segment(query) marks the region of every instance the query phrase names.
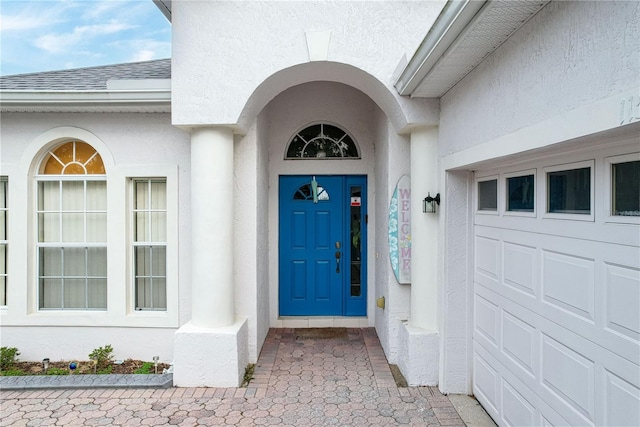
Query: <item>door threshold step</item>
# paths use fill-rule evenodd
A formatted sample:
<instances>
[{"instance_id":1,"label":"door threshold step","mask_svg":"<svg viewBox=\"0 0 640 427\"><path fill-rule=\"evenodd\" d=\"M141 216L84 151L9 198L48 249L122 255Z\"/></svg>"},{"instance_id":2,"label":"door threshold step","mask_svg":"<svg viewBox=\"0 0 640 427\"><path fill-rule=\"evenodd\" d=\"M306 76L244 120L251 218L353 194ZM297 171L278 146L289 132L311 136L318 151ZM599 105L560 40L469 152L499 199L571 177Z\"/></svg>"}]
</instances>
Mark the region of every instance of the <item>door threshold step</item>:
<instances>
[{"instance_id":1,"label":"door threshold step","mask_svg":"<svg viewBox=\"0 0 640 427\"><path fill-rule=\"evenodd\" d=\"M329 328L333 327L340 328L359 328L370 327L368 317L328 316L282 316L277 319L272 327L281 328Z\"/></svg>"}]
</instances>

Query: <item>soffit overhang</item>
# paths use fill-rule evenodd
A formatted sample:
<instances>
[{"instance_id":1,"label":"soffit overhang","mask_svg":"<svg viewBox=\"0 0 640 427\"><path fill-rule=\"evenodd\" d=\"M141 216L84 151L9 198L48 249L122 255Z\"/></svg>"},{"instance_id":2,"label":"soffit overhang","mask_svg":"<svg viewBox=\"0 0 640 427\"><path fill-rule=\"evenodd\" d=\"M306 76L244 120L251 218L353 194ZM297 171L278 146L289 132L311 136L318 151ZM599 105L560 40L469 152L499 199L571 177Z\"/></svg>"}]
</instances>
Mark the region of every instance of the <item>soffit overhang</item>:
<instances>
[{"instance_id":1,"label":"soffit overhang","mask_svg":"<svg viewBox=\"0 0 640 427\"><path fill-rule=\"evenodd\" d=\"M400 95L422 98L439 98L453 87L502 44L526 22L543 8L551 0L450 0L445 6L414 55L403 69L395 84L396 89Z\"/></svg>"}]
</instances>

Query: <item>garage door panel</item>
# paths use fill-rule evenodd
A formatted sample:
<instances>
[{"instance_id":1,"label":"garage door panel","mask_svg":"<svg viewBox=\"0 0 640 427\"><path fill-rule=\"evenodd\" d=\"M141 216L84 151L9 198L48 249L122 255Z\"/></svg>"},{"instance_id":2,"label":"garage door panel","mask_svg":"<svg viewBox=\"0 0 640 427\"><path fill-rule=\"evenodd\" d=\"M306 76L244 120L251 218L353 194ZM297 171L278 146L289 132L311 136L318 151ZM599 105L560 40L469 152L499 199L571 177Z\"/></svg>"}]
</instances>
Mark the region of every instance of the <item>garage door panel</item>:
<instances>
[{"instance_id":1,"label":"garage door panel","mask_svg":"<svg viewBox=\"0 0 640 427\"><path fill-rule=\"evenodd\" d=\"M534 405L525 398L512 386L506 381L506 380L502 379L502 398L503 416L502 418L508 426L528 426L539 425L539 414Z\"/></svg>"},{"instance_id":2,"label":"garage door panel","mask_svg":"<svg viewBox=\"0 0 640 427\"><path fill-rule=\"evenodd\" d=\"M640 243L640 233L629 233L629 228L634 226L627 226L617 223L605 223L601 225L602 233L594 234L594 222L588 221L573 221L562 219L545 218L541 221L537 219L502 215L476 215L474 221L475 228L499 229L516 232L526 231L527 233L562 237L570 239L591 240L596 239L603 242L614 242L621 245L637 247Z\"/></svg>"},{"instance_id":3,"label":"garage door panel","mask_svg":"<svg viewBox=\"0 0 640 427\"><path fill-rule=\"evenodd\" d=\"M490 307L491 314L484 323L494 325L496 315L500 319L497 325L498 348L489 342L484 335L474 333L474 357L480 357L485 379L483 389L484 395L501 396L501 389L495 390L496 375L499 385L504 374L508 372L507 380L518 392L523 393L516 383L535 392L542 399L536 404L539 409L545 400L552 411L563 416L569 422L556 422L558 418L547 410L540 412L553 425L612 425L605 422L605 414L599 408L607 398L606 380L618 387L616 391L620 393L624 390L628 401L637 402L633 396L637 396L640 385L640 368L637 364L619 356L607 348L581 336L539 313L514 303L504 296L485 287L476 285L474 299ZM623 388L619 385L624 383L607 380L614 377L604 372L610 373L625 381L628 386ZM474 385L477 380L475 372L478 361L474 361ZM503 406L495 402L492 397L491 404L499 408ZM534 402L525 394L527 402ZM483 397L478 398L485 405Z\"/></svg>"},{"instance_id":4,"label":"garage door panel","mask_svg":"<svg viewBox=\"0 0 640 427\"><path fill-rule=\"evenodd\" d=\"M508 357L533 379L536 375L537 359L537 333L535 327L525 322L519 318L505 310L502 311L502 352Z\"/></svg>"},{"instance_id":5,"label":"garage door panel","mask_svg":"<svg viewBox=\"0 0 640 427\"><path fill-rule=\"evenodd\" d=\"M607 331L613 334L619 334L627 337L636 344L640 345L640 314L638 313L640 305L640 270L633 268L611 264L606 264L605 269L605 302L605 319Z\"/></svg>"},{"instance_id":6,"label":"garage door panel","mask_svg":"<svg viewBox=\"0 0 640 427\"><path fill-rule=\"evenodd\" d=\"M498 365L498 361L492 359L488 353L484 352L482 348L478 347L473 355L473 364L474 376L473 391L474 395L480 401L487 412L495 419L501 418L501 402L499 394L499 386L501 378L497 370L493 368Z\"/></svg>"},{"instance_id":7,"label":"garage door panel","mask_svg":"<svg viewBox=\"0 0 640 427\"><path fill-rule=\"evenodd\" d=\"M484 345L498 349L499 325L499 309L496 305L479 295L475 295L474 302L474 334L477 340L483 340L485 341Z\"/></svg>"},{"instance_id":8,"label":"garage door panel","mask_svg":"<svg viewBox=\"0 0 640 427\"><path fill-rule=\"evenodd\" d=\"M532 247L505 241L503 247L503 269L504 285L526 294L534 298L538 296L537 276L536 247Z\"/></svg>"},{"instance_id":9,"label":"garage door panel","mask_svg":"<svg viewBox=\"0 0 640 427\"><path fill-rule=\"evenodd\" d=\"M497 309L496 313L497 323L497 346L485 344L486 342L474 335L477 345L481 345L484 351L489 354L502 365L508 368L515 377L532 389L536 388L539 381L540 332L542 328L540 324L540 318L533 311L513 303L498 293L483 287L476 287L476 297L491 302Z\"/></svg>"},{"instance_id":10,"label":"garage door panel","mask_svg":"<svg viewBox=\"0 0 640 427\"><path fill-rule=\"evenodd\" d=\"M605 388L606 404L604 414L605 424L611 426L640 426L640 389L624 379L612 372L605 370Z\"/></svg>"},{"instance_id":11,"label":"garage door panel","mask_svg":"<svg viewBox=\"0 0 640 427\"><path fill-rule=\"evenodd\" d=\"M500 262L500 241L496 239L480 236L476 236L475 243L475 270L477 274L485 276L490 280L497 282L499 281Z\"/></svg>"},{"instance_id":12,"label":"garage door panel","mask_svg":"<svg viewBox=\"0 0 640 427\"><path fill-rule=\"evenodd\" d=\"M568 254L543 250L542 275L542 293L544 302L559 310L567 312L579 317L588 322L594 324L595 310L594 306L595 260L583 258Z\"/></svg>"},{"instance_id":13,"label":"garage door panel","mask_svg":"<svg viewBox=\"0 0 640 427\"><path fill-rule=\"evenodd\" d=\"M497 381L497 386L493 393L498 399L497 403L488 401L484 388L480 390L474 380L473 393L494 420L497 420L499 425L565 426L570 425L578 425L587 426L593 424L574 411L570 414L565 412L568 418L562 417L557 409L564 410L564 406L555 401L555 407L550 406L540 395L538 382L528 383L523 382L511 371L482 347L476 347L473 355L474 361L474 370L477 365L492 373L491 379ZM533 423L525 424L527 419L532 419Z\"/></svg>"},{"instance_id":14,"label":"garage door panel","mask_svg":"<svg viewBox=\"0 0 640 427\"><path fill-rule=\"evenodd\" d=\"M541 379L543 387L549 392L557 396L590 421L594 422L595 370L595 362L549 336L543 335L542 342L542 362Z\"/></svg>"},{"instance_id":15,"label":"garage door panel","mask_svg":"<svg viewBox=\"0 0 640 427\"><path fill-rule=\"evenodd\" d=\"M537 299L503 280L496 287L495 280L475 270L474 279L476 284L495 291L504 296L510 301L541 315L583 336L608 348L613 348L621 355L631 361L640 360L640 321L637 308L640 304L640 269L631 266L638 262L634 255L640 255L632 248L622 248L618 245L591 241L578 241L562 237L543 235L521 231L517 233L507 230L480 227L477 231L485 241L498 241L504 249L499 252L501 258L507 254L523 248L536 248L529 250L529 257L535 264L534 270L540 273L534 276L539 283L540 294ZM500 259L495 263L503 266L504 274L499 272L498 277L507 277L508 263ZM512 243L514 239L522 243L517 247Z\"/></svg>"}]
</instances>

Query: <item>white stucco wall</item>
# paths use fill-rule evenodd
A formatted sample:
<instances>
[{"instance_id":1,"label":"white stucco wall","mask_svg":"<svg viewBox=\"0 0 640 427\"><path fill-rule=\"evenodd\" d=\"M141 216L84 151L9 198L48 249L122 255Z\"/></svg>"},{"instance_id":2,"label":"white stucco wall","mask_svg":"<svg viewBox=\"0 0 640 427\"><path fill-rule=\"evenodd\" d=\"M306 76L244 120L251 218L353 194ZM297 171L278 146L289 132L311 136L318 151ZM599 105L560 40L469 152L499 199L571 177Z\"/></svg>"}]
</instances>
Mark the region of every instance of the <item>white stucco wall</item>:
<instances>
[{"instance_id":1,"label":"white stucco wall","mask_svg":"<svg viewBox=\"0 0 640 427\"><path fill-rule=\"evenodd\" d=\"M258 2L173 2L172 17L173 36L172 87L172 114L174 123L180 125L216 123L221 124L236 124L246 108L259 110L282 90L294 84L315 80L335 80L351 85L369 94L378 104L395 103L405 117L393 117L397 126L424 121L423 101L400 98L393 88L393 75L404 54L412 55L445 2L320 2ZM293 73L282 79L275 79L259 91L260 95L248 102L255 90L273 74L310 61L305 32L330 31L326 60L316 62L303 73ZM325 68L328 63L344 64L351 67L334 68L331 78L325 77L333 71ZM350 69L362 69L370 78L364 78Z\"/></svg>"},{"instance_id":2,"label":"white stucco wall","mask_svg":"<svg viewBox=\"0 0 640 427\"><path fill-rule=\"evenodd\" d=\"M378 143L376 147L375 172L376 194L376 209L375 214L378 225L375 230L376 236L376 252L375 256L376 278L375 286L377 298L384 296L385 300L385 309L375 308L375 326L383 348L390 363L398 363L398 329L400 325L400 321L408 319L410 315L410 285L402 285L398 283L390 264L388 237L388 220L390 200L398 180L404 175L410 175L410 149L408 136L401 136L396 134L382 114L378 120Z\"/></svg>"},{"instance_id":3,"label":"white stucco wall","mask_svg":"<svg viewBox=\"0 0 640 427\"><path fill-rule=\"evenodd\" d=\"M96 347L111 343L118 358L132 357L148 360L158 354L164 362L172 358L173 332L190 318L189 265L189 152L188 135L172 126L168 114L3 113L1 132L2 150L0 173L9 177L9 215L8 306L0 308L0 322L2 326L2 345L19 347L23 360L85 358ZM37 306L37 282L33 241L35 229L34 220L35 182L31 171L38 163L43 149L60 138L81 139L93 145L103 157L107 172L108 222L108 307L106 311L38 311ZM168 308L166 312L142 312L132 310L132 279L129 273L129 198L128 177L145 177L166 176L168 183ZM42 355L40 348L46 349L48 354Z\"/></svg>"},{"instance_id":4,"label":"white stucco wall","mask_svg":"<svg viewBox=\"0 0 640 427\"><path fill-rule=\"evenodd\" d=\"M640 2L609 2L555 1L550 3L441 99L440 155L447 155L545 121L583 106L620 94L620 102L630 94L638 96L638 83L640 79L640 36ZM614 114L618 114L619 104L614 103ZM569 127L577 127L577 123L565 123Z\"/></svg>"},{"instance_id":5,"label":"white stucco wall","mask_svg":"<svg viewBox=\"0 0 640 427\"><path fill-rule=\"evenodd\" d=\"M248 318L248 337L249 361L255 364L269 327L269 304L268 223L268 161L267 157L268 145L266 140L267 126L263 113L245 135L235 137L234 148L234 172L235 176L234 199L234 260L235 308L236 316Z\"/></svg>"},{"instance_id":6,"label":"white stucco wall","mask_svg":"<svg viewBox=\"0 0 640 427\"><path fill-rule=\"evenodd\" d=\"M258 303L257 298L258 277L257 250L258 238L257 217L258 211L257 206L258 186L257 173L257 152L256 127L252 126L247 135L234 137L234 203L234 242L233 250L234 272L234 299L236 316L244 317L249 319L248 335L249 339L249 357L254 363L257 358L256 337L257 325L256 312Z\"/></svg>"},{"instance_id":7,"label":"white stucco wall","mask_svg":"<svg viewBox=\"0 0 640 427\"><path fill-rule=\"evenodd\" d=\"M268 123L266 119L266 114L261 114L257 120L257 204L256 208L258 212L257 219L258 240L257 245L257 303L256 320L257 324L256 343L258 354L267 335L270 325L270 289L269 285L270 271L273 267L269 263L269 173L268 154L269 150L268 133Z\"/></svg>"}]
</instances>

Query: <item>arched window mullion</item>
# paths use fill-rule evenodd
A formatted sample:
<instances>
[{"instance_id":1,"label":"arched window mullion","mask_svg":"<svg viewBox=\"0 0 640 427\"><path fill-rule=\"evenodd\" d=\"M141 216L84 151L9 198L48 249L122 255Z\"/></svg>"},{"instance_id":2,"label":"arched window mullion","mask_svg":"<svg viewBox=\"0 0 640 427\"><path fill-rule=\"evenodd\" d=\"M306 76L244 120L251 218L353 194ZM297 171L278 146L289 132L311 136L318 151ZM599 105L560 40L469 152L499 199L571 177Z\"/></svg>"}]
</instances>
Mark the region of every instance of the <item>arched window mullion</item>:
<instances>
[{"instance_id":1,"label":"arched window mullion","mask_svg":"<svg viewBox=\"0 0 640 427\"><path fill-rule=\"evenodd\" d=\"M315 158L336 159L356 159L360 158L359 150L357 145L348 133L342 129L334 125L325 123L319 123L308 126L294 135L289 142L286 150L285 159L293 160L296 159L305 159L307 160Z\"/></svg>"}]
</instances>

